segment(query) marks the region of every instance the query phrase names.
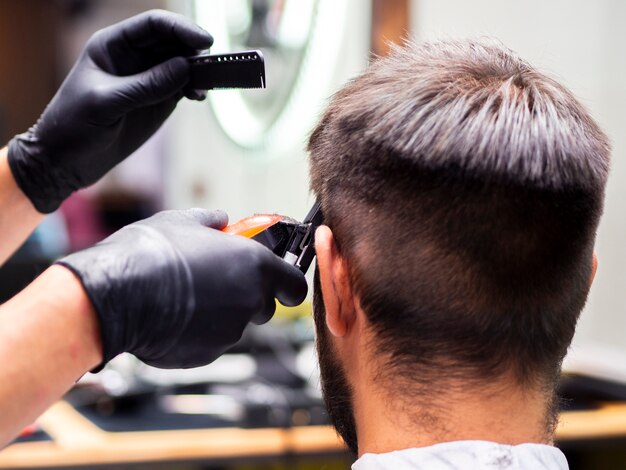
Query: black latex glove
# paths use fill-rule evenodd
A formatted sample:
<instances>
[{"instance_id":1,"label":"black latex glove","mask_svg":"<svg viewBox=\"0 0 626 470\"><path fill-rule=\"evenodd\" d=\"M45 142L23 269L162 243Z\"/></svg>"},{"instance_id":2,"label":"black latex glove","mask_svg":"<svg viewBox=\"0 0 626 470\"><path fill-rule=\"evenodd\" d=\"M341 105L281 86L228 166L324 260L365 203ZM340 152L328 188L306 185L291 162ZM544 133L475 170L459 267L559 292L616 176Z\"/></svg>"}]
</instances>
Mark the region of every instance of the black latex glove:
<instances>
[{"instance_id":1,"label":"black latex glove","mask_svg":"<svg viewBox=\"0 0 626 470\"><path fill-rule=\"evenodd\" d=\"M275 298L285 305L292 306L303 302L307 292L307 285L303 274L257 242L240 236L227 234L220 231L228 222L224 212L191 209L186 211L167 211L128 226L93 247L66 257L58 262L73 271L81 281L96 310L100 322L104 363L123 352L130 352L147 364L163 368L187 368L209 364L238 341L249 321L259 324L269 321L275 310Z\"/></svg>"},{"instance_id":2,"label":"black latex glove","mask_svg":"<svg viewBox=\"0 0 626 470\"><path fill-rule=\"evenodd\" d=\"M43 213L52 212L74 191L92 184L143 144L164 122L185 92L184 88L189 79L189 66L184 57L211 46L213 39L207 32L184 17L170 12L156 10L144 13L99 31L90 39L78 60L57 93L36 124L27 132L14 138L9 145L9 164L18 185L29 198L37 210ZM203 99L203 95L193 91L187 91L188 98Z\"/></svg>"}]
</instances>

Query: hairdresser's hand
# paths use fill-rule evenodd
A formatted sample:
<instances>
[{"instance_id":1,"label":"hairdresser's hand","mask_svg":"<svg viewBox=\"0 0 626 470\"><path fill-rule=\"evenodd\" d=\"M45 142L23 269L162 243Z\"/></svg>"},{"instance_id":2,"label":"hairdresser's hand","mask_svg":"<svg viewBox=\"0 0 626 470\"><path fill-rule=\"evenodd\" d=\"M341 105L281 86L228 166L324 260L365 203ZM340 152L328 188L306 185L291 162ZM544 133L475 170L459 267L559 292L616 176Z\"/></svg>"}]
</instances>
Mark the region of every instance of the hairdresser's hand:
<instances>
[{"instance_id":1,"label":"hairdresser's hand","mask_svg":"<svg viewBox=\"0 0 626 470\"><path fill-rule=\"evenodd\" d=\"M132 353L147 364L163 368L188 368L210 363L238 341L249 322L262 323L270 320L275 310L275 298L285 305L292 306L301 303L306 296L307 286L303 274L257 242L235 235L226 234L220 231L227 223L226 213L191 209L186 211L167 211L128 226L93 247L66 257L58 263L67 267L78 276L94 306L100 321L104 363L123 351Z\"/></svg>"},{"instance_id":2,"label":"hairdresser's hand","mask_svg":"<svg viewBox=\"0 0 626 470\"><path fill-rule=\"evenodd\" d=\"M139 147L157 130L172 112L183 94L193 99L203 99L203 95L197 92L184 90L189 78L189 66L184 57L211 46L213 39L208 33L181 15L162 11L150 11L99 31L90 39L77 62L57 93L36 124L27 132L14 138L9 144L9 163L17 183L39 212L46 213L54 211L73 191L92 184Z\"/></svg>"}]
</instances>

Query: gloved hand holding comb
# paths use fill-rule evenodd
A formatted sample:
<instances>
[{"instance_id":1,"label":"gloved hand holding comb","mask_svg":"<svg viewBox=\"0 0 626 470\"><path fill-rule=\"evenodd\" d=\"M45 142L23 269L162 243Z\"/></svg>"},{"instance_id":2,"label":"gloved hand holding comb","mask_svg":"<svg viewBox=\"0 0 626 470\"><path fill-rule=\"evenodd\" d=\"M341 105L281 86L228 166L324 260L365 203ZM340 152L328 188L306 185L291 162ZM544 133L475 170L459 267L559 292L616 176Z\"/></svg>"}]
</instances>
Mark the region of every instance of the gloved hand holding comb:
<instances>
[{"instance_id":1,"label":"gloved hand holding comb","mask_svg":"<svg viewBox=\"0 0 626 470\"><path fill-rule=\"evenodd\" d=\"M143 144L163 123L172 112L184 94L193 99L203 99L206 94L188 88L191 67L186 57L212 46L212 36L182 15L157 10L144 13L99 31L90 39L77 62L59 90L38 121L29 131L14 138L9 145L8 161L16 182L40 213L51 213L74 191L92 184Z\"/></svg>"}]
</instances>

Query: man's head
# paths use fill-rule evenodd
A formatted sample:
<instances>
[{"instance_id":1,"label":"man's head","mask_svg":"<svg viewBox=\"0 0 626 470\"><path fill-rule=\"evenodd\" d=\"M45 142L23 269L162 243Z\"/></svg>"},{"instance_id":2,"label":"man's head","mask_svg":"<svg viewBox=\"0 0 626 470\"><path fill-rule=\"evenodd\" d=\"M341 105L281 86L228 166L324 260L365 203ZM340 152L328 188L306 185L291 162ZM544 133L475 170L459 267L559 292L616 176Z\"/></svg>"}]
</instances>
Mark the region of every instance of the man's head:
<instances>
[{"instance_id":1,"label":"man's head","mask_svg":"<svg viewBox=\"0 0 626 470\"><path fill-rule=\"evenodd\" d=\"M326 226L318 251L319 276L315 288L315 306L322 374L328 407L347 443L356 449L356 434L350 396L351 381L342 356L334 353L332 336L341 336L346 327L329 324L324 311L332 307L335 319L362 313L371 336L365 348L375 357L373 374L392 389L410 396L442 390L453 381L478 384L507 376L522 389L541 390L548 404L592 279L594 238L602 209L610 152L607 138L570 92L498 43L469 41L436 43L395 49L390 56L375 63L336 94L309 141L312 188L322 204Z\"/></svg>"}]
</instances>

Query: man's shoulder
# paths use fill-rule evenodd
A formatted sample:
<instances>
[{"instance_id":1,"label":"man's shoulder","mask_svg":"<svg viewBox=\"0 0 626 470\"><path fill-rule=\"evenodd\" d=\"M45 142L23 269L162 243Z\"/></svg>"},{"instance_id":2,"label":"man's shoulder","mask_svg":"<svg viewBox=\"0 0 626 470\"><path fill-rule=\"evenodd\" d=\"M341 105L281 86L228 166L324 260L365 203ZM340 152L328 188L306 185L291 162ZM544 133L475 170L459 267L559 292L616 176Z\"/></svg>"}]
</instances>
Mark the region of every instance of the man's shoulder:
<instances>
[{"instance_id":1,"label":"man's shoulder","mask_svg":"<svg viewBox=\"0 0 626 470\"><path fill-rule=\"evenodd\" d=\"M560 450L552 446L537 444L522 444L513 446L484 441L458 441L438 444L429 447L405 449L382 454L364 454L353 465L352 470L410 469L415 470L458 470L568 470L568 465L565 457Z\"/></svg>"}]
</instances>

